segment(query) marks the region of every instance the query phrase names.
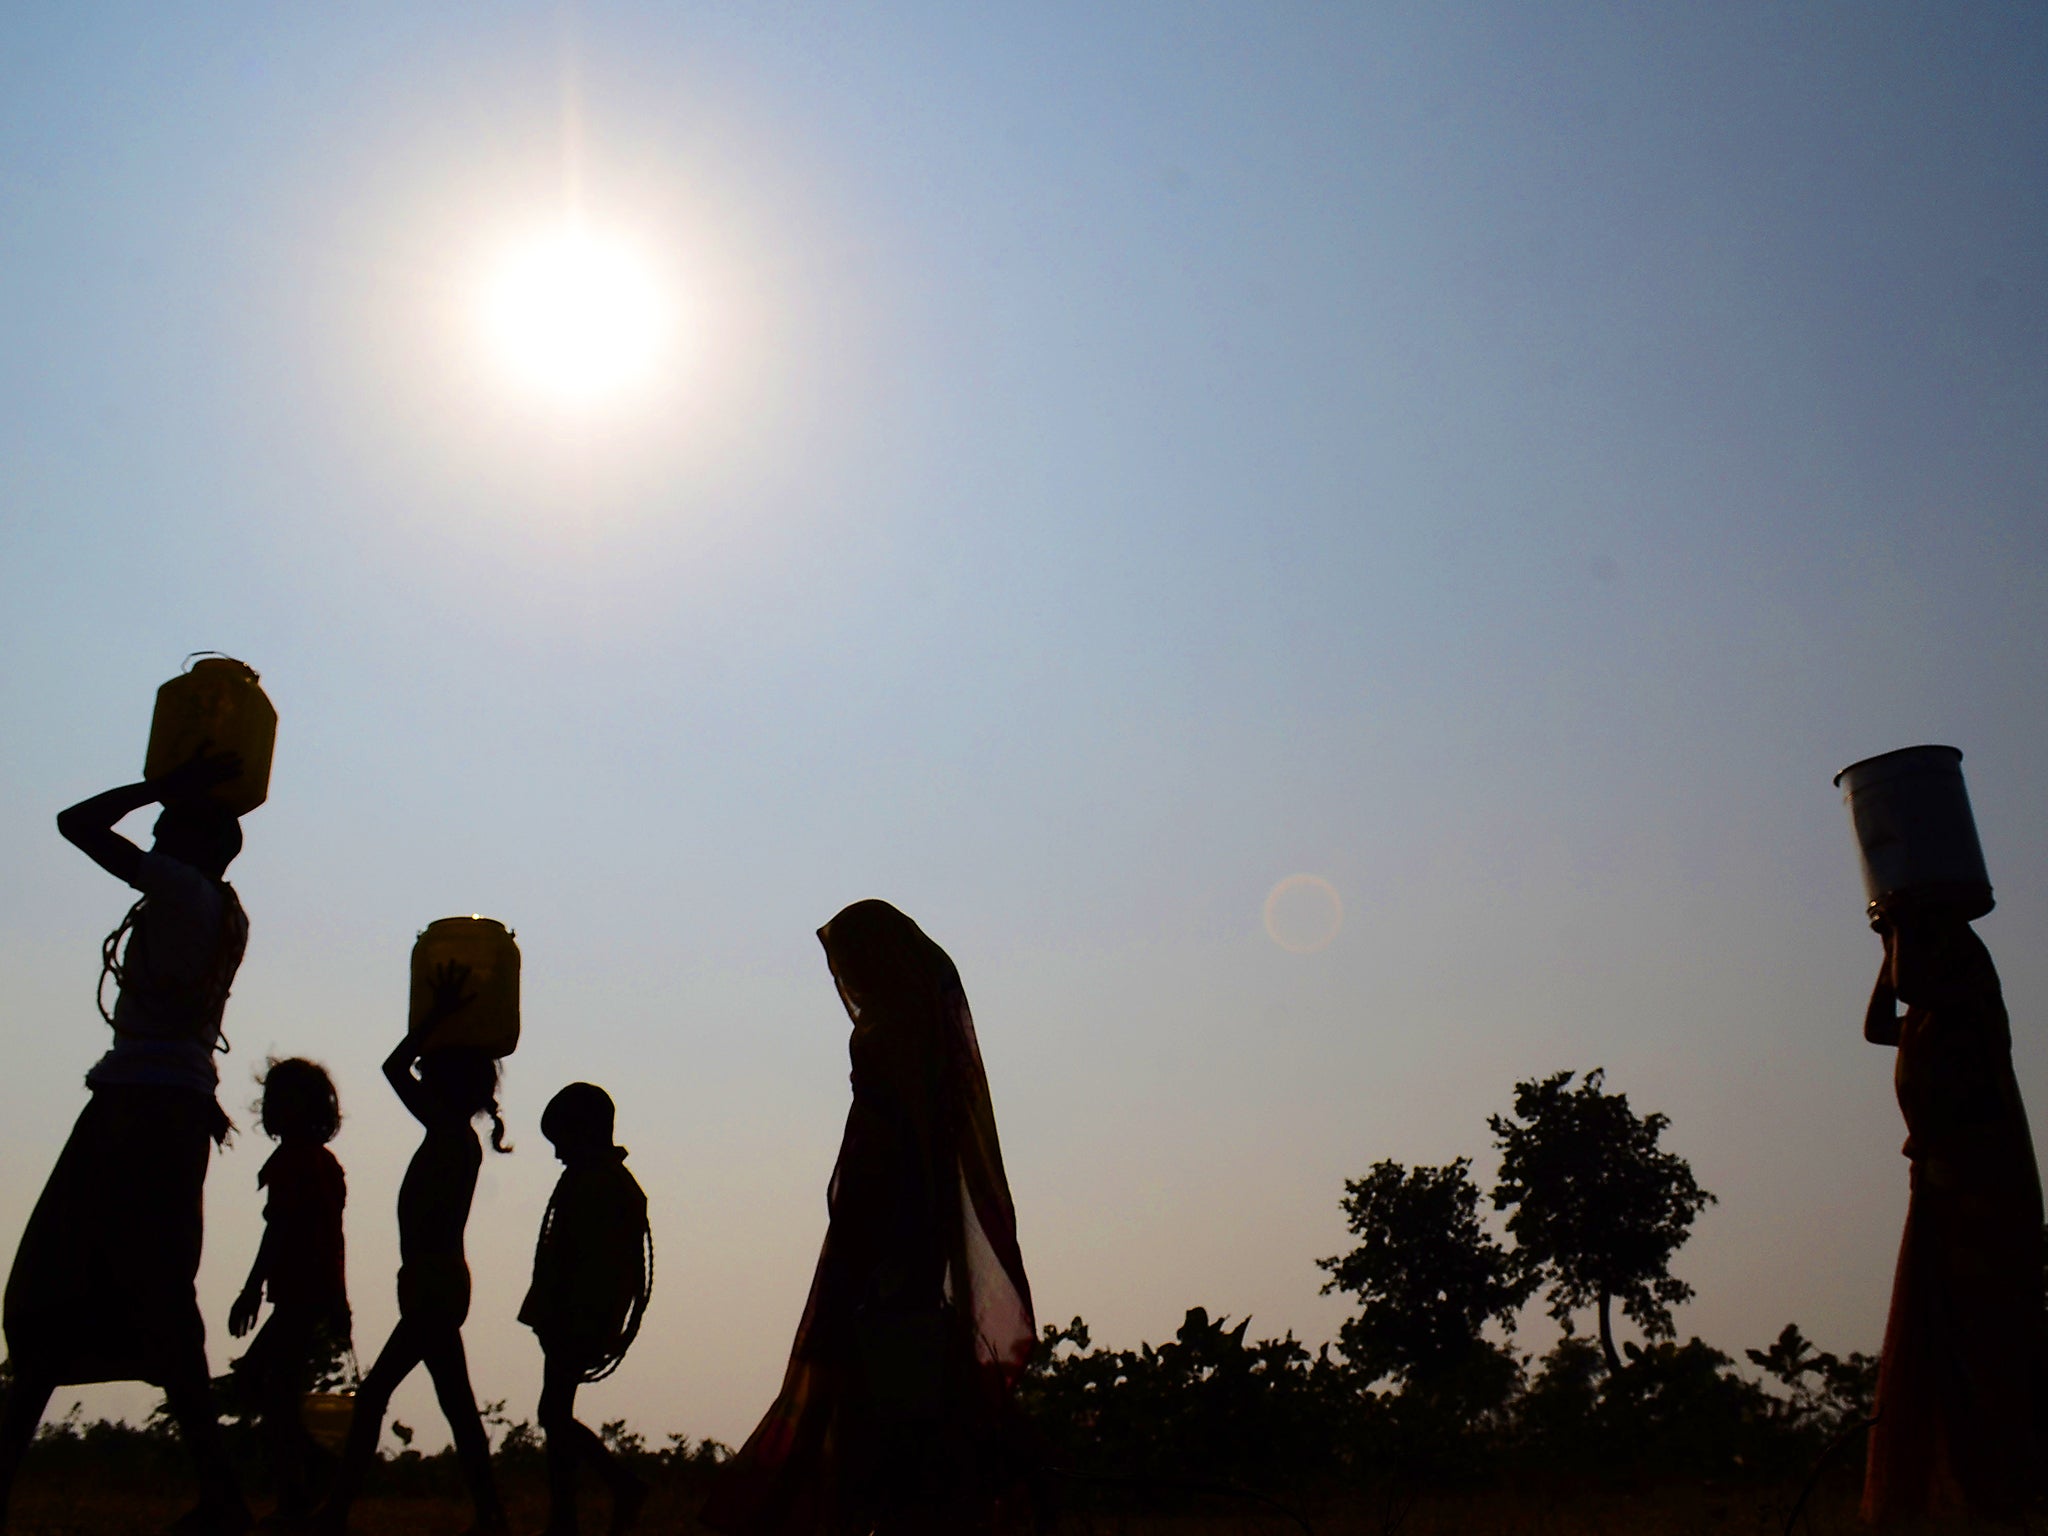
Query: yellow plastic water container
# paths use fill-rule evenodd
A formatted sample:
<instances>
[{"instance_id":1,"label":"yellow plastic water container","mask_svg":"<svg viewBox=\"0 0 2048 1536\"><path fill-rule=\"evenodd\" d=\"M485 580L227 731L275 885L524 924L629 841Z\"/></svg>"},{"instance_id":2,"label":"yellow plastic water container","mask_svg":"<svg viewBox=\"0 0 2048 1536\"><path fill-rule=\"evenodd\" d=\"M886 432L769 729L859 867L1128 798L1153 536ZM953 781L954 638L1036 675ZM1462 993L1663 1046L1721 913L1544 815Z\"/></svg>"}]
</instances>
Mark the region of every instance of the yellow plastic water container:
<instances>
[{"instance_id":1,"label":"yellow plastic water container","mask_svg":"<svg viewBox=\"0 0 2048 1536\"><path fill-rule=\"evenodd\" d=\"M305 1395L301 1402L301 1420L309 1436L330 1454L340 1454L345 1446L354 1415L355 1397L352 1392L313 1392Z\"/></svg>"},{"instance_id":2,"label":"yellow plastic water container","mask_svg":"<svg viewBox=\"0 0 2048 1536\"><path fill-rule=\"evenodd\" d=\"M426 1043L429 1048L458 1045L479 1047L500 1058L515 1051L520 1035L519 986L521 956L512 931L496 920L470 914L439 919L420 932L412 952L409 1028L419 1030L431 1014L434 997L433 976L444 963L467 967L465 989L471 1000L436 1026Z\"/></svg>"},{"instance_id":3,"label":"yellow plastic water container","mask_svg":"<svg viewBox=\"0 0 2048 1536\"><path fill-rule=\"evenodd\" d=\"M241 770L238 776L215 787L210 794L239 817L266 801L276 732L277 713L261 688L258 674L243 662L223 656L206 656L159 688L143 767L145 778L155 778L185 764L203 746L210 752L232 751L241 757Z\"/></svg>"}]
</instances>

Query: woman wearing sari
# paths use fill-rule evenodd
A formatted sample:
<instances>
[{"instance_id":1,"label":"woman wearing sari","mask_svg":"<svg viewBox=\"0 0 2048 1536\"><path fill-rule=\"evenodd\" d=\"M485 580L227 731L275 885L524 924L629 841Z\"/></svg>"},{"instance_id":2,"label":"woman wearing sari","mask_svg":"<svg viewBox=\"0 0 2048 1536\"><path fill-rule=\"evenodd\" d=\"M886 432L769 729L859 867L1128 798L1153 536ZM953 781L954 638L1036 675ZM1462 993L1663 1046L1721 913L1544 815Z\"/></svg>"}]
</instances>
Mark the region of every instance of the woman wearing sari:
<instances>
[{"instance_id":1,"label":"woman wearing sari","mask_svg":"<svg viewBox=\"0 0 2048 1536\"><path fill-rule=\"evenodd\" d=\"M1028 1471L1025 1436L1011 1395L1035 1342L1035 1325L989 1093L964 990L952 960L905 915L886 902L868 900L847 907L818 932L852 1028L852 1104L828 1192L829 1225L779 1396L721 1478L701 1517L707 1526L741 1536L853 1536L987 1532Z\"/></svg>"},{"instance_id":2,"label":"woman wearing sari","mask_svg":"<svg viewBox=\"0 0 2048 1536\"><path fill-rule=\"evenodd\" d=\"M1884 1342L1861 1512L1871 1522L1950 1515L2011 1520L2037 1490L2048 1441L2048 1322L2043 1309L2042 1194L2023 1104L2012 1064L2008 1020L1996 971L1983 943L1960 916L1934 909L1895 913L1884 925L1886 954L1866 1034L1897 1047L1896 1092L1909 1132L1910 1198ZM1903 1020L1894 1019L1894 998L1908 1004Z\"/></svg>"}]
</instances>

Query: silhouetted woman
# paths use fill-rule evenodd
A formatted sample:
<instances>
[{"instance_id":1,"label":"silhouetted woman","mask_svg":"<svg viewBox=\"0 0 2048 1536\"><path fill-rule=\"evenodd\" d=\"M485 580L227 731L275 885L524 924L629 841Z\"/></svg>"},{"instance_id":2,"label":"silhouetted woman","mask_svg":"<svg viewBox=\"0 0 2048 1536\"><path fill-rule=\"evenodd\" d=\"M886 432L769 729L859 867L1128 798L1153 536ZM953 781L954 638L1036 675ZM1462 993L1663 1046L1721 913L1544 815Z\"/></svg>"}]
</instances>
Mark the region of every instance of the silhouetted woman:
<instances>
[{"instance_id":1,"label":"silhouetted woman","mask_svg":"<svg viewBox=\"0 0 2048 1536\"><path fill-rule=\"evenodd\" d=\"M867 1533L969 1533L987 1530L1027 1470L1012 1391L1034 1344L1034 1321L990 1098L964 990L952 961L906 915L872 899L844 909L818 933L850 1017L853 1102L828 1192L829 1226L779 1397L723 1476L701 1518L714 1529L750 1536L863 1536Z\"/></svg>"},{"instance_id":2,"label":"silhouetted woman","mask_svg":"<svg viewBox=\"0 0 2048 1536\"><path fill-rule=\"evenodd\" d=\"M493 1149L508 1152L496 1100L497 1064L489 1054L472 1046L431 1047L432 1031L468 1003L466 966L443 966L433 978L434 999L429 1013L384 1062L385 1076L426 1132L400 1185L398 1212L401 1266L397 1281L399 1321L360 1387L336 1487L321 1521L330 1532L345 1529L354 1494L376 1450L390 1396L417 1365L426 1364L472 1498L475 1532L502 1532L507 1526L491 1468L488 1441L475 1403L461 1333L471 1300L471 1281L464 1250L464 1234L481 1162L481 1148L473 1122L481 1114L491 1117Z\"/></svg>"},{"instance_id":3,"label":"silhouetted woman","mask_svg":"<svg viewBox=\"0 0 2048 1536\"><path fill-rule=\"evenodd\" d=\"M20 1461L56 1385L141 1379L160 1385L200 1475L200 1504L178 1523L182 1532L241 1531L250 1519L229 1467L211 1396L204 1328L194 1289L203 1240L203 1188L212 1149L232 1128L215 1099L223 1008L246 946L248 922L224 872L243 844L239 823L206 792L240 772L237 758L198 758L162 778L113 789L61 812L58 830L96 863L143 894L104 947L102 984L111 975L120 989L110 1014L114 1044L86 1076L91 1094L24 1230L5 1293L5 1328L14 1375L0 1435L0 1521ZM146 853L112 829L129 813L161 800L153 848Z\"/></svg>"},{"instance_id":4,"label":"silhouetted woman","mask_svg":"<svg viewBox=\"0 0 2048 1536\"><path fill-rule=\"evenodd\" d=\"M2048 1331L2043 1305L2042 1195L2028 1126L2011 1060L2008 1020L1996 971L1981 940L1960 917L1936 909L1901 913L1887 926L1885 967L1871 1013L1879 1034L1897 1031L1896 1093L1908 1128L1911 1194L1884 1343L1866 1471L1862 1514L1873 1521L1947 1514L2010 1519L2020 1510L2048 1458ZM1908 1005L1904 1020L1889 1026L1894 996Z\"/></svg>"}]
</instances>

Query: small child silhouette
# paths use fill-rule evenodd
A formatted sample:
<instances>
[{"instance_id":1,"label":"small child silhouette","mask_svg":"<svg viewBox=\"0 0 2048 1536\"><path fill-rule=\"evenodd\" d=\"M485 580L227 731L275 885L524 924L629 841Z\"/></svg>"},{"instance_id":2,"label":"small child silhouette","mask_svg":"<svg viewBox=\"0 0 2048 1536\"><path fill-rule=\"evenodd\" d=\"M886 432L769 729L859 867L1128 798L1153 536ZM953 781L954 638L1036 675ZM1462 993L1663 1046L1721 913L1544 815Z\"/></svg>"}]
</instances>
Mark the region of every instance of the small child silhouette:
<instances>
[{"instance_id":1,"label":"small child silhouette","mask_svg":"<svg viewBox=\"0 0 2048 1536\"><path fill-rule=\"evenodd\" d=\"M337 1093L326 1070L309 1060L294 1058L272 1062L262 1080L261 1125L279 1145L260 1171L257 1183L268 1190L264 1235L244 1288L230 1311L230 1332L240 1338L254 1329L266 1292L274 1310L236 1368L248 1375L261 1410L263 1434L277 1486L279 1521L302 1521L311 1513L313 1464L324 1458L306 1431L299 1411L320 1367L348 1347L352 1324L346 1291L343 1219L346 1191L343 1169L327 1146L340 1127Z\"/></svg>"},{"instance_id":2,"label":"small child silhouette","mask_svg":"<svg viewBox=\"0 0 2048 1536\"><path fill-rule=\"evenodd\" d=\"M547 1437L550 1499L546 1536L572 1536L577 1528L576 1484L579 1463L587 1458L599 1468L612 1494L611 1532L623 1532L634 1522L648 1493L646 1487L574 1414L575 1395L582 1384L602 1379L618 1366L637 1334L651 1291L653 1264L645 1194L624 1164L627 1152L613 1142L615 1105L603 1088L575 1082L553 1096L540 1123L564 1167L547 1208L536 1249L532 1283L518 1317L536 1333L546 1357L538 1417Z\"/></svg>"},{"instance_id":3,"label":"small child silhouette","mask_svg":"<svg viewBox=\"0 0 2048 1536\"><path fill-rule=\"evenodd\" d=\"M335 1490L323 1513L323 1527L334 1533L345 1529L351 1503L376 1449L391 1394L416 1365L426 1364L449 1427L474 1510L473 1533L502 1533L508 1528L491 1469L489 1446L474 1399L461 1333L470 1303L470 1277L462 1243L481 1162L481 1148L472 1121L489 1114L495 1151L509 1152L496 1102L497 1064L489 1054L475 1047L431 1045L432 1032L474 998L467 991L468 967L445 964L433 974L433 1006L384 1063L385 1077L426 1131L402 1181L398 1201L401 1265L397 1285L400 1320L361 1384Z\"/></svg>"}]
</instances>

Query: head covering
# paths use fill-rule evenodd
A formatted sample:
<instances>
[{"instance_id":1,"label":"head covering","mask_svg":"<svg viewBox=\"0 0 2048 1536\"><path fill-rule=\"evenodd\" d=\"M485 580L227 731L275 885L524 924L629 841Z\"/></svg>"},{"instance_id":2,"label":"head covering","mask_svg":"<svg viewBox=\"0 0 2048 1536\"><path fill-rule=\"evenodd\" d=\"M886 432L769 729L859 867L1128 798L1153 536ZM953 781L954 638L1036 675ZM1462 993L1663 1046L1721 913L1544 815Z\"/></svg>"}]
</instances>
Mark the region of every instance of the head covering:
<instances>
[{"instance_id":1,"label":"head covering","mask_svg":"<svg viewBox=\"0 0 2048 1536\"><path fill-rule=\"evenodd\" d=\"M935 1170L957 1182L960 1223L948 1260L946 1293L974 1327L978 1359L1010 1385L1022 1371L1035 1341L1035 1322L989 1089L962 980L950 957L903 912L883 900L854 902L818 931L854 1031L850 1049L855 1097L882 1096L916 1125Z\"/></svg>"}]
</instances>

